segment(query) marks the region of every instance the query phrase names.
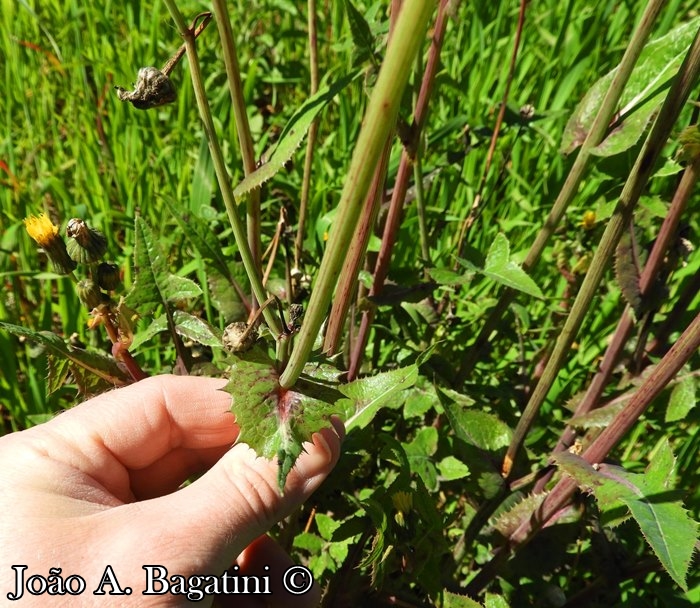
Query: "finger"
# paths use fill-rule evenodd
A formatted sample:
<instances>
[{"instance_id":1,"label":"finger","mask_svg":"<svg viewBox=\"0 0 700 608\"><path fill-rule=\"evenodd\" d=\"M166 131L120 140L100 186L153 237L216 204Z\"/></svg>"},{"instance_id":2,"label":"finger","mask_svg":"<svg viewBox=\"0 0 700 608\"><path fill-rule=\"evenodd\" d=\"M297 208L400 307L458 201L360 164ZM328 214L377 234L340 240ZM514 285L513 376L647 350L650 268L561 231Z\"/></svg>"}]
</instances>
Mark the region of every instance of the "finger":
<instances>
[{"instance_id":1,"label":"finger","mask_svg":"<svg viewBox=\"0 0 700 608\"><path fill-rule=\"evenodd\" d=\"M137 509L144 528L162 545L175 547L187 543L182 549L192 557L192 551L202 553L195 557L212 571L224 571L245 547L305 501L323 481L339 459L342 428L341 424L336 428L328 428L314 434L313 441L305 444L305 449L287 478L284 495L280 494L277 485L278 466L275 462L256 456L255 452L245 444L236 445L204 475L192 484L172 494L153 500L126 506L112 514L128 520L133 516L131 509ZM138 542L147 545L149 541L142 537ZM198 539L194 548L189 540L193 538Z\"/></svg>"},{"instance_id":2,"label":"finger","mask_svg":"<svg viewBox=\"0 0 700 608\"><path fill-rule=\"evenodd\" d=\"M91 476L120 498L128 500L131 479L127 476L133 471L143 471L135 476L136 486L144 487L162 474L161 488L155 488L156 492L175 487L190 474L212 464L238 437L238 429L231 411L231 397L220 389L226 384L224 379L194 377L156 376L124 388L105 393L60 415L45 425L36 428L36 432L49 439L49 447L59 442L54 457Z\"/></svg>"}]
</instances>

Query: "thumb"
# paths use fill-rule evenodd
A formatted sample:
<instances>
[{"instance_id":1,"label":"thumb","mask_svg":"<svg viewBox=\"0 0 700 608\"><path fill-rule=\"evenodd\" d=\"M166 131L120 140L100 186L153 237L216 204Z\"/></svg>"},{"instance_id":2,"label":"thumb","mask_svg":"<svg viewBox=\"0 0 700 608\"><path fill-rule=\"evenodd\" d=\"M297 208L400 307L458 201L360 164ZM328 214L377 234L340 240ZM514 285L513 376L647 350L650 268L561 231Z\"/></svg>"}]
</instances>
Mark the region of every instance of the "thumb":
<instances>
[{"instance_id":1,"label":"thumb","mask_svg":"<svg viewBox=\"0 0 700 608\"><path fill-rule=\"evenodd\" d=\"M154 507L153 524L160 528L163 536L170 536L170 543L164 546L179 547L187 553L202 551L201 559L212 568L225 569L254 540L301 505L320 485L338 461L344 430L342 422L334 417L333 426L314 434L312 441L304 444L304 450L287 477L283 496L278 489L278 466L276 462L257 456L253 449L245 444L237 444L219 460L206 474L190 485L174 493L149 502ZM169 514L164 522L163 513ZM146 506L142 503L141 514ZM196 539L196 548L191 542Z\"/></svg>"}]
</instances>

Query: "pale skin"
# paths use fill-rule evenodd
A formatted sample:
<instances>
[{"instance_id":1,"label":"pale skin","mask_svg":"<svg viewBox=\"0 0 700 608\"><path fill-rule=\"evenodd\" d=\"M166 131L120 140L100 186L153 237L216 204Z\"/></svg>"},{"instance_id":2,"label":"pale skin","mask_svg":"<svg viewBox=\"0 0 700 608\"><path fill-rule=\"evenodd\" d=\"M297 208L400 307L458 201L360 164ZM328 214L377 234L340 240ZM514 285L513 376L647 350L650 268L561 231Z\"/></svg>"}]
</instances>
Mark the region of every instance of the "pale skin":
<instances>
[{"instance_id":1,"label":"pale skin","mask_svg":"<svg viewBox=\"0 0 700 608\"><path fill-rule=\"evenodd\" d=\"M298 597L285 593L280 581L283 573L293 562L265 532L307 500L334 467L339 457L344 428L339 421L315 434L287 479L284 496L277 489L277 464L258 456L244 443L235 444L239 431L231 410L231 396L219 390L226 382L208 378L158 376L96 397L35 428L0 437L0 605L42 606L212 606L211 596L194 604L181 595L142 596L146 577L143 565L160 565L181 576L220 574L235 563L241 567L238 574L269 575L272 596L231 595L215 600L214 606L317 606L319 589ZM17 601L9 602L6 594L16 592L16 573L12 565L26 565L25 579L36 573L48 578L50 568L62 568L61 577L78 574L86 581L86 591L78 595L33 596L27 592ZM93 596L107 566L111 566L121 588L132 587L132 595L110 596L111 586L105 585L107 595ZM185 488L180 485L196 473L205 473Z\"/></svg>"}]
</instances>

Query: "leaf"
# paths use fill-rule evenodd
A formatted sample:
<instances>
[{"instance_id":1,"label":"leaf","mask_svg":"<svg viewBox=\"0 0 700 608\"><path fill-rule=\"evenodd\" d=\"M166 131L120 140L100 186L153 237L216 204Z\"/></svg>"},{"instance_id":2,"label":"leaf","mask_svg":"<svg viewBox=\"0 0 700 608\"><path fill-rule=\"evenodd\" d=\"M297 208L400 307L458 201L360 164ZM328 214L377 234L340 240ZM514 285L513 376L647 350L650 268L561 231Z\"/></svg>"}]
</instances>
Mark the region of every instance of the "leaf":
<instances>
[{"instance_id":1,"label":"leaf","mask_svg":"<svg viewBox=\"0 0 700 608\"><path fill-rule=\"evenodd\" d=\"M168 271L165 257L146 222L138 216L135 221L135 232L134 271L135 281L125 300L127 305L143 315L147 315L159 304L167 305L179 301L201 295L201 290L192 280L172 274Z\"/></svg>"},{"instance_id":2,"label":"leaf","mask_svg":"<svg viewBox=\"0 0 700 608\"><path fill-rule=\"evenodd\" d=\"M279 138L272 148L265 152L261 160L263 164L256 170L244 178L233 191L234 196L239 203L245 194L272 178L285 164L299 146L312 123L321 110L344 88L358 76L360 72L356 70L338 80L330 86L323 87L316 94L311 97L293 114Z\"/></svg>"},{"instance_id":3,"label":"leaf","mask_svg":"<svg viewBox=\"0 0 700 608\"><path fill-rule=\"evenodd\" d=\"M676 74L700 24L700 17L696 17L673 29L666 35L647 44L641 54L633 70L620 100L620 116L614 121L612 131L593 152L600 156L609 156L620 153L634 146L644 132L645 128L663 100L664 92L671 78ZM570 153L582 143L591 127L618 67L596 82L577 106L567 124L562 140L561 151L566 154Z\"/></svg>"},{"instance_id":4,"label":"leaf","mask_svg":"<svg viewBox=\"0 0 700 608\"><path fill-rule=\"evenodd\" d=\"M602 407L593 410L585 414L572 417L569 422L569 425L579 428L585 429L592 428L604 428L609 425L612 421L624 408L629 398L625 399L617 399L612 403Z\"/></svg>"},{"instance_id":5,"label":"leaf","mask_svg":"<svg viewBox=\"0 0 700 608\"><path fill-rule=\"evenodd\" d=\"M128 376L119 366L114 359L103 354L84 350L68 345L59 336L47 331L36 331L9 323L0 322L0 328L5 330L15 335L25 337L46 347L49 352L49 357L57 359L49 364L54 367L54 373L63 373L62 367L57 360L68 360L70 369L83 395L91 392L88 388L94 386L94 380L87 382L86 377L81 371L88 372L88 375L104 380L110 387L128 385ZM54 389L58 388L50 382L50 386Z\"/></svg>"},{"instance_id":6,"label":"leaf","mask_svg":"<svg viewBox=\"0 0 700 608\"><path fill-rule=\"evenodd\" d=\"M465 595L461 595L448 591L443 591L443 600L441 604L441 608L483 608L483 605Z\"/></svg>"},{"instance_id":7,"label":"leaf","mask_svg":"<svg viewBox=\"0 0 700 608\"><path fill-rule=\"evenodd\" d=\"M441 477L446 481L451 481L464 478L468 476L470 472L468 466L454 456L447 456L438 463L437 468Z\"/></svg>"},{"instance_id":8,"label":"leaf","mask_svg":"<svg viewBox=\"0 0 700 608\"><path fill-rule=\"evenodd\" d=\"M688 376L677 383L672 389L665 417L665 422L673 422L684 419L689 412L696 406L696 393L695 380L692 376Z\"/></svg>"},{"instance_id":9,"label":"leaf","mask_svg":"<svg viewBox=\"0 0 700 608\"><path fill-rule=\"evenodd\" d=\"M524 270L510 259L510 250L508 240L504 234L498 232L488 252L483 269L478 268L468 261L458 258L459 263L469 270L478 272L489 278L510 288L518 290L532 296L542 298L543 294L534 281L528 276Z\"/></svg>"},{"instance_id":10,"label":"leaf","mask_svg":"<svg viewBox=\"0 0 700 608\"><path fill-rule=\"evenodd\" d=\"M453 401L444 403L446 414L452 428L458 438L485 451L496 451L510 444L512 432L509 427L494 415L483 411L464 407Z\"/></svg>"},{"instance_id":11,"label":"leaf","mask_svg":"<svg viewBox=\"0 0 700 608\"><path fill-rule=\"evenodd\" d=\"M698 524L691 519L674 492L669 492L665 481L671 474L673 463L665 454L663 458L663 470L660 465L648 475L630 473L621 467L603 464L595 468L583 459L568 452L560 452L553 457L554 461L580 485L593 493L602 506L608 506L617 501L624 503L629 509L647 542L671 577L683 590L687 591L686 578L696 543Z\"/></svg>"},{"instance_id":12,"label":"leaf","mask_svg":"<svg viewBox=\"0 0 700 608\"><path fill-rule=\"evenodd\" d=\"M292 389L286 390L279 386L278 375L271 361L264 359L260 361L249 361L237 359L228 370L230 381L223 390L232 395L232 411L240 428L239 441L243 441L255 450L258 455L270 459L277 457L279 462L278 486L282 492L288 474L301 451L303 442L309 440L313 433L329 425L330 414L337 412L333 404Z\"/></svg>"},{"instance_id":13,"label":"leaf","mask_svg":"<svg viewBox=\"0 0 700 608\"><path fill-rule=\"evenodd\" d=\"M284 488L285 480L301 451L303 442L309 441L314 433L329 426L331 414L342 417L348 430L368 424L379 409L401 391L414 383L417 376L416 365L358 380L346 385L327 384L323 379L328 377L328 370L323 367L320 373L321 381L303 376L292 389L280 388L278 373L266 355L254 360L235 359L228 370L229 383L223 390L232 395L232 411L240 428L239 440L248 444L257 454L266 458L277 458L280 466L278 480L280 491Z\"/></svg>"},{"instance_id":14,"label":"leaf","mask_svg":"<svg viewBox=\"0 0 700 608\"><path fill-rule=\"evenodd\" d=\"M633 229L624 231L616 249L614 266L616 279L623 296L631 308L632 308L637 319L639 319L641 315L642 300L640 287L639 283L641 274L640 263L637 252L637 244Z\"/></svg>"},{"instance_id":15,"label":"leaf","mask_svg":"<svg viewBox=\"0 0 700 608\"><path fill-rule=\"evenodd\" d=\"M526 518L532 517L532 514L537 512L548 493L543 492L538 494L531 494L521 500L505 511L499 514L495 519L492 526L505 538L509 538L514 531L521 525Z\"/></svg>"},{"instance_id":16,"label":"leaf","mask_svg":"<svg viewBox=\"0 0 700 608\"><path fill-rule=\"evenodd\" d=\"M362 14L358 10L350 0L344 2L355 50L353 60L354 65L359 64L370 58L374 59L374 38L372 35L370 27Z\"/></svg>"},{"instance_id":17,"label":"leaf","mask_svg":"<svg viewBox=\"0 0 700 608\"><path fill-rule=\"evenodd\" d=\"M402 443L412 472L420 476L427 488L431 491L436 491L438 487L437 472L432 457L437 450L438 445L438 430L434 427L431 426L419 429L412 441L408 443Z\"/></svg>"},{"instance_id":18,"label":"leaf","mask_svg":"<svg viewBox=\"0 0 700 608\"><path fill-rule=\"evenodd\" d=\"M355 428L363 428L369 424L381 407L396 396L401 391L414 385L418 377L418 368L414 365L378 374L374 376L359 379L337 388L348 398L342 400L338 403L348 432ZM397 407L402 403L394 401L393 406Z\"/></svg>"},{"instance_id":19,"label":"leaf","mask_svg":"<svg viewBox=\"0 0 700 608\"><path fill-rule=\"evenodd\" d=\"M222 348L222 341L221 332L202 319L184 311L176 310L173 315L176 333L186 338L193 340L201 344L216 348Z\"/></svg>"}]
</instances>

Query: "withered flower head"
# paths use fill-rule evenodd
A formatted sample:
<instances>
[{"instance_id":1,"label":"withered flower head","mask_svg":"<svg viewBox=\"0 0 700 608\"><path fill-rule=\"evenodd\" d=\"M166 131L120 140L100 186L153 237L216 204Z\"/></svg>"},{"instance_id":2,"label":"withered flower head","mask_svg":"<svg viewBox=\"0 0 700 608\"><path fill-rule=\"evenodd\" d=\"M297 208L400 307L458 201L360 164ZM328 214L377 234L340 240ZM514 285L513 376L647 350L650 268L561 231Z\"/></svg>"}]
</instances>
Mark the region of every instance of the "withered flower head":
<instances>
[{"instance_id":1,"label":"withered flower head","mask_svg":"<svg viewBox=\"0 0 700 608\"><path fill-rule=\"evenodd\" d=\"M225 350L231 353L235 353L244 352L251 349L258 337L258 332L255 326L250 326L244 322L233 322L225 328L222 340L223 346Z\"/></svg>"},{"instance_id":2,"label":"withered flower head","mask_svg":"<svg viewBox=\"0 0 700 608\"><path fill-rule=\"evenodd\" d=\"M105 254L107 247L107 241L103 234L96 230L89 227L85 221L81 219L73 218L68 223L66 230L66 234L71 239L68 244L67 250L71 258L79 263L91 264L96 262Z\"/></svg>"},{"instance_id":3,"label":"withered flower head","mask_svg":"<svg viewBox=\"0 0 700 608\"><path fill-rule=\"evenodd\" d=\"M132 103L135 108L144 110L156 107L173 102L176 98L176 93L175 88L170 79L160 70L154 67L144 67L139 70L133 91L128 91L122 87L116 86L117 94L118 98L122 101L128 101Z\"/></svg>"},{"instance_id":4,"label":"withered flower head","mask_svg":"<svg viewBox=\"0 0 700 608\"><path fill-rule=\"evenodd\" d=\"M68 254L65 242L59 235L58 227L53 224L46 214L42 213L37 216L30 216L24 220L25 227L29 235L46 253L52 263L55 271L60 274L69 274L76 268L77 264L72 260Z\"/></svg>"}]
</instances>

